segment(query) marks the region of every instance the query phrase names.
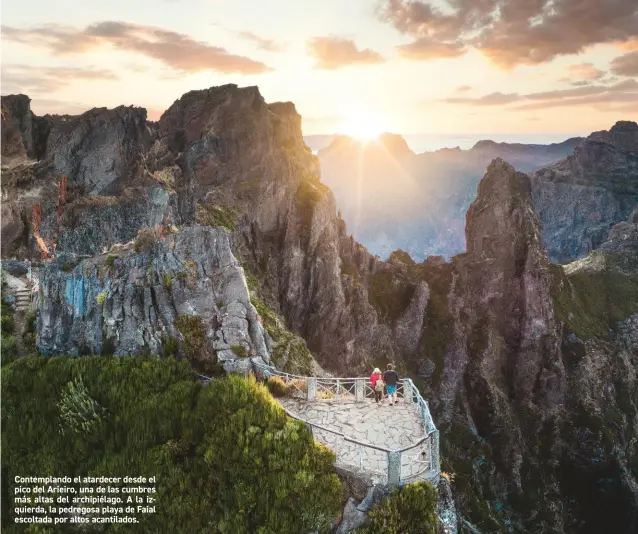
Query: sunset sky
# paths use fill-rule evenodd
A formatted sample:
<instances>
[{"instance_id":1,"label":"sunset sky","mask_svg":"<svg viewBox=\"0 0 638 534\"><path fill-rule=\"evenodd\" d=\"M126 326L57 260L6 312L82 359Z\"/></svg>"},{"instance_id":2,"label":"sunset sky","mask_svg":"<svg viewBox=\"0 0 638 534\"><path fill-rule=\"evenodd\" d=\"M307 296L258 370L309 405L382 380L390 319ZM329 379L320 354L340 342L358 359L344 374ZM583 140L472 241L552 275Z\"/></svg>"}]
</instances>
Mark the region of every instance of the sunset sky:
<instances>
[{"instance_id":1,"label":"sunset sky","mask_svg":"<svg viewBox=\"0 0 638 534\"><path fill-rule=\"evenodd\" d=\"M21 92L31 96L34 113L77 113L95 106L139 105L147 108L152 120L187 91L230 83L246 86L257 85L267 101L293 101L302 115L304 134L331 133L363 121L389 131L405 134L589 132L607 128L620 119L638 119L638 0L436 0L419 2L399 0L83 0L2 0L2 95Z\"/></svg>"}]
</instances>

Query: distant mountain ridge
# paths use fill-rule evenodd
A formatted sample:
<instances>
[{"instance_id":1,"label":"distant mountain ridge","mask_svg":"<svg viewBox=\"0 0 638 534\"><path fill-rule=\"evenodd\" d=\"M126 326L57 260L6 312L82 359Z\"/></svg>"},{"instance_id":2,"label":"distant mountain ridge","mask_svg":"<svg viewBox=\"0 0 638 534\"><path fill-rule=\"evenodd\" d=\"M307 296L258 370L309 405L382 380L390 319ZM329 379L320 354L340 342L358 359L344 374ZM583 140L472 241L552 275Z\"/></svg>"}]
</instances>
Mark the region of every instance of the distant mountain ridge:
<instances>
[{"instance_id":1,"label":"distant mountain ridge","mask_svg":"<svg viewBox=\"0 0 638 534\"><path fill-rule=\"evenodd\" d=\"M344 219L355 238L380 257L387 257L394 249L404 249L418 262L432 255L440 255L448 258L465 250L465 213L476 195L476 188L488 164L497 157L503 158L520 171L530 172L569 156L584 138L572 138L560 143L546 145L496 142L488 140L479 141L469 150L455 148L415 154L402 136L385 133L375 142L363 144L346 136L334 136L330 145L317 152L321 162L322 181L333 190Z\"/></svg>"},{"instance_id":2,"label":"distant mountain ridge","mask_svg":"<svg viewBox=\"0 0 638 534\"><path fill-rule=\"evenodd\" d=\"M608 131L594 132L575 148L572 155L546 168L540 169L531 176L533 199L542 224L544 241L552 260L561 263L566 263L577 259L596 249L607 239L614 224L626 219L638 203L638 123L630 121L619 121Z\"/></svg>"},{"instance_id":3,"label":"distant mountain ridge","mask_svg":"<svg viewBox=\"0 0 638 534\"><path fill-rule=\"evenodd\" d=\"M412 151L416 154L453 150L463 150L467 151L479 147L483 144L521 146L527 147L532 146L555 146L574 139L583 140L583 136L565 134L559 137L554 134L540 135L517 135L513 133L511 137L503 134L465 135L459 135L445 134L441 135L411 134L393 134L389 135L399 135L404 139ZM328 147L335 139L345 134L327 134L305 135L304 140L309 147L315 152Z\"/></svg>"}]
</instances>

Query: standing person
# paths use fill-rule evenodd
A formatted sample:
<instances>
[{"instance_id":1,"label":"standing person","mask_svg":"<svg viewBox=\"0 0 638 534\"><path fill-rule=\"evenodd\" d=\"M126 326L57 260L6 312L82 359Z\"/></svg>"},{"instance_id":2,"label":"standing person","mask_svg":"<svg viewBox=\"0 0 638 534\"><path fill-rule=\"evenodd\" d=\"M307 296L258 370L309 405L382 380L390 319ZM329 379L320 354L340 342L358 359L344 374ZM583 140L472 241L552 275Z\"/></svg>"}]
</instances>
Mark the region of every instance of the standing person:
<instances>
[{"instance_id":1,"label":"standing person","mask_svg":"<svg viewBox=\"0 0 638 534\"><path fill-rule=\"evenodd\" d=\"M379 368L375 368L370 378L371 385L373 389L375 397L375 400L377 404L381 401L383 397L384 385L383 377Z\"/></svg>"},{"instance_id":2,"label":"standing person","mask_svg":"<svg viewBox=\"0 0 638 534\"><path fill-rule=\"evenodd\" d=\"M390 404L391 406L397 403L397 385L399 377L397 373L394 369L392 364L387 364L387 369L383 375L383 379L386 385L387 389L388 398L390 399Z\"/></svg>"}]
</instances>

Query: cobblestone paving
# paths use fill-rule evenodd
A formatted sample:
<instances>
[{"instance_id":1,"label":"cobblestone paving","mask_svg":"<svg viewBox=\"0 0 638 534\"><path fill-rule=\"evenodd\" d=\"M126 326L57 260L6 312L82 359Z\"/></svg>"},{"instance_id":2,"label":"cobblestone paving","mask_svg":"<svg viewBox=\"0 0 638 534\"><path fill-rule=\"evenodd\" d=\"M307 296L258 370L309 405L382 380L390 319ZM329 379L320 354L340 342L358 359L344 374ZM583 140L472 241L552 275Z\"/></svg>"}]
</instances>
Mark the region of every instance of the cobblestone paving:
<instances>
[{"instance_id":1,"label":"cobblestone paving","mask_svg":"<svg viewBox=\"0 0 638 534\"><path fill-rule=\"evenodd\" d=\"M414 407L405 405L402 398L394 407L384 403L379 405L368 399L364 402L344 401L340 402L332 401L307 402L303 400L284 398L279 401L293 414L310 423L320 425L358 441L392 450L401 449L417 442L425 436L423 424ZM358 468L368 472L381 481L387 480L387 452L377 450L349 442L336 434L314 428L315 439L331 448L337 456L337 462ZM427 448L427 441L421 445L403 453L401 457L401 478L415 477L415 480L425 477L417 476L427 468L428 457L422 454Z\"/></svg>"}]
</instances>

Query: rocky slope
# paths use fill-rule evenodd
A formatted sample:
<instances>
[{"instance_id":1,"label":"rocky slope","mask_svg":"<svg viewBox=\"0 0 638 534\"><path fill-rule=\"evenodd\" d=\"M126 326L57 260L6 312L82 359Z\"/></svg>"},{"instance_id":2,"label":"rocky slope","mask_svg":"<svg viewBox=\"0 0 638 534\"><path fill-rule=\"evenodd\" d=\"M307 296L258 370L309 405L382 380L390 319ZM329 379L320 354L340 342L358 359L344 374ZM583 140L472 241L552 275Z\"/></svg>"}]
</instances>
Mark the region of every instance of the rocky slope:
<instances>
[{"instance_id":1,"label":"rocky slope","mask_svg":"<svg viewBox=\"0 0 638 534\"><path fill-rule=\"evenodd\" d=\"M553 165L539 170L532 175L533 196L535 205L542 222L544 240L552 260L561 263L572 261L599 247L608 236L612 225L625 219L638 203L638 123L626 121L615 124L609 131L594 132L581 144L575 148L573 155Z\"/></svg>"},{"instance_id":2,"label":"rocky slope","mask_svg":"<svg viewBox=\"0 0 638 534\"><path fill-rule=\"evenodd\" d=\"M565 268L551 264L544 247L542 218L534 211L534 180L501 160L493 160L481 182L464 226L467 251L447 263L436 257L417 264L405 251L396 251L383 263L347 234L332 194L319 179L319 163L302 141L299 116L291 103L266 104L256 88L226 86L184 94L154 124L144 120L143 109L94 110L75 117L33 117L23 96L3 97L3 131L11 132L11 150L3 154L2 256L39 257L38 236L57 258L43 263L38 301L37 344L42 352L182 354L204 372L247 366L251 355L301 373L311 372L312 360L304 342L323 366L336 373L363 373L390 360L414 376L430 404L442 433L445 470L455 475L455 491L466 526L485 532L632 532L637 525L636 482L638 323L636 213L614 227L596 251ZM605 141L602 154L618 149Z\"/></svg>"},{"instance_id":3,"label":"rocky slope","mask_svg":"<svg viewBox=\"0 0 638 534\"><path fill-rule=\"evenodd\" d=\"M447 306L427 318L436 321L446 337L438 351L429 351L433 368L424 387L432 401L436 421L444 430L444 468L456 473L461 507L481 532L632 532L638 525L637 444L638 389L635 378L638 367L638 257L636 216L614 227L610 240L583 260L565 267L550 264L542 243L539 218L533 208L530 179L498 159L490 165L467 216L467 253L454 258L446 296ZM426 341L437 341L426 328Z\"/></svg>"},{"instance_id":4,"label":"rocky slope","mask_svg":"<svg viewBox=\"0 0 638 534\"><path fill-rule=\"evenodd\" d=\"M431 255L442 255L448 258L465 250L464 224L466 211L476 195L476 188L487 165L496 157L502 157L520 170L531 171L568 156L581 139L571 139L556 145L526 145L480 141L471 150L447 149L417 154L411 151L403 138L396 135L384 134L375 142L364 144L342 136L334 137L330 145L318 152L322 169L322 179L334 192L345 221L357 240L382 257L386 257L394 250L400 248L408 251L415 260L420 261Z\"/></svg>"},{"instance_id":5,"label":"rocky slope","mask_svg":"<svg viewBox=\"0 0 638 534\"><path fill-rule=\"evenodd\" d=\"M253 296L264 311L282 315L291 330L303 336L318 359L335 370L352 372L358 366L365 365L370 354L394 358L418 344L420 323L409 317L402 320L394 308L389 321L367 289L370 284L381 289L390 266L380 265L365 249L345 235L345 224L337 216L334 196L319 180L319 163L301 139L300 117L291 103L266 104L256 88L222 87L188 93L172 105L156 123L145 122L145 111L134 108L99 109L72 117L45 117L37 120L47 124L46 135L30 137L32 130L14 127L23 137L24 147L32 143L43 158L39 161L6 158L3 176L3 256L39 257L35 229L51 251L55 242L60 267L107 251L116 244L134 240L141 229L158 227L225 226L231 232L230 241L234 253L246 269ZM161 338L167 326L158 312L149 338L136 337L137 348L127 336L111 335L109 349L129 353L137 349L162 350ZM25 97L5 97L2 102L11 112L4 118L7 125L23 124L30 110L10 104ZM43 315L37 324L41 350L67 350L70 346L54 342L43 335ZM422 289L415 293L410 312L422 317L428 294ZM298 343L286 334L287 348L280 350L285 361L296 355ZM42 306L55 309L62 296L46 295ZM407 284L402 299L411 302L415 286ZM51 268L43 270L43 288L55 274ZM272 335L280 333L277 319L269 322ZM164 266L157 267L156 278L161 279L165 273ZM125 283L124 271L111 287ZM398 345L392 337L395 327L400 332ZM34 217L34 207L41 212L39 225ZM93 343L89 350L105 350Z\"/></svg>"}]
</instances>

